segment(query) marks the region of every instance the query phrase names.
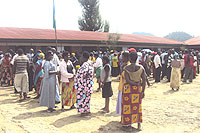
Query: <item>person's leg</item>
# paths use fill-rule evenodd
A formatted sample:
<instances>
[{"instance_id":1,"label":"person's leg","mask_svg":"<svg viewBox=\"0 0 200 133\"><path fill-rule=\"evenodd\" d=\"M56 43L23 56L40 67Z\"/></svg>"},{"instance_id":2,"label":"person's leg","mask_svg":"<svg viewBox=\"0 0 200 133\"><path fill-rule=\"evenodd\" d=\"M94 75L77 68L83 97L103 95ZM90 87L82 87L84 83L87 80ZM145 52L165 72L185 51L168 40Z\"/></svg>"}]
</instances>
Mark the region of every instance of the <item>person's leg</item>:
<instances>
[{"instance_id":1,"label":"person's leg","mask_svg":"<svg viewBox=\"0 0 200 133\"><path fill-rule=\"evenodd\" d=\"M162 64L162 72L161 81L164 77L166 72L165 69L165 64Z\"/></svg>"},{"instance_id":2,"label":"person's leg","mask_svg":"<svg viewBox=\"0 0 200 133\"><path fill-rule=\"evenodd\" d=\"M189 66L186 66L185 69L184 74L184 78L183 82L186 82L189 76Z\"/></svg>"},{"instance_id":3,"label":"person's leg","mask_svg":"<svg viewBox=\"0 0 200 133\"><path fill-rule=\"evenodd\" d=\"M158 81L160 82L161 69L161 67L159 67L158 70Z\"/></svg>"},{"instance_id":4,"label":"person's leg","mask_svg":"<svg viewBox=\"0 0 200 133\"><path fill-rule=\"evenodd\" d=\"M169 76L168 74L168 82L170 82L171 76L171 71L172 69L170 65L168 72Z\"/></svg>"},{"instance_id":5,"label":"person's leg","mask_svg":"<svg viewBox=\"0 0 200 133\"><path fill-rule=\"evenodd\" d=\"M147 75L145 75L145 78L148 86L152 86L151 85L147 77Z\"/></svg>"},{"instance_id":6,"label":"person's leg","mask_svg":"<svg viewBox=\"0 0 200 133\"><path fill-rule=\"evenodd\" d=\"M189 82L192 82L193 78L193 76L194 72L193 67L189 67Z\"/></svg>"},{"instance_id":7,"label":"person's leg","mask_svg":"<svg viewBox=\"0 0 200 133\"><path fill-rule=\"evenodd\" d=\"M21 88L22 84L22 78L21 74L15 74L14 83L15 88L18 93L19 91L20 96L19 97L21 101L22 98L22 86Z\"/></svg>"},{"instance_id":8,"label":"person's leg","mask_svg":"<svg viewBox=\"0 0 200 133\"><path fill-rule=\"evenodd\" d=\"M19 96L20 100L22 100L22 91L19 92L20 95Z\"/></svg>"},{"instance_id":9,"label":"person's leg","mask_svg":"<svg viewBox=\"0 0 200 133\"><path fill-rule=\"evenodd\" d=\"M22 80L21 78L22 82L22 85L21 85L24 98L25 99L29 98L27 97L27 93L29 90L29 81L28 74L26 73L24 74L22 74Z\"/></svg>"},{"instance_id":10,"label":"person's leg","mask_svg":"<svg viewBox=\"0 0 200 133\"><path fill-rule=\"evenodd\" d=\"M106 103L105 101L105 110L108 114L109 110L109 97L105 99Z\"/></svg>"},{"instance_id":11,"label":"person's leg","mask_svg":"<svg viewBox=\"0 0 200 133\"><path fill-rule=\"evenodd\" d=\"M155 68L155 82L158 82L158 68Z\"/></svg>"},{"instance_id":12,"label":"person's leg","mask_svg":"<svg viewBox=\"0 0 200 133\"><path fill-rule=\"evenodd\" d=\"M100 77L96 80L99 80L97 81L98 83L98 87L97 92L99 92L101 88L101 84Z\"/></svg>"},{"instance_id":13,"label":"person's leg","mask_svg":"<svg viewBox=\"0 0 200 133\"><path fill-rule=\"evenodd\" d=\"M56 99L55 100L57 104L60 103L60 98L59 94L58 85L56 85Z\"/></svg>"},{"instance_id":14,"label":"person's leg","mask_svg":"<svg viewBox=\"0 0 200 133\"><path fill-rule=\"evenodd\" d=\"M181 79L185 78L184 77L185 68L184 67L182 71L181 69Z\"/></svg>"}]
</instances>

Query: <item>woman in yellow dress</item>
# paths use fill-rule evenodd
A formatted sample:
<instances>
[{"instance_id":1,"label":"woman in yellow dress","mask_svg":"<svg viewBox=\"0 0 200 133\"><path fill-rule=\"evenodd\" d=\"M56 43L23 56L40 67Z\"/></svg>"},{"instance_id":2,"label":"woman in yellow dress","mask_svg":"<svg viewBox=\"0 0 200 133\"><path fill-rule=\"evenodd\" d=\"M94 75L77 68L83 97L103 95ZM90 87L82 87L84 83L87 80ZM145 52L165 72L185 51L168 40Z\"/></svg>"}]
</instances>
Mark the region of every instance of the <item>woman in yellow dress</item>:
<instances>
[{"instance_id":1,"label":"woman in yellow dress","mask_svg":"<svg viewBox=\"0 0 200 133\"><path fill-rule=\"evenodd\" d=\"M180 87L181 77L181 64L180 60L178 60L179 55L177 54L175 54L174 57L174 59L171 64L172 68L171 75L170 86L172 89L173 90L177 90L178 91Z\"/></svg>"},{"instance_id":2,"label":"woman in yellow dress","mask_svg":"<svg viewBox=\"0 0 200 133\"><path fill-rule=\"evenodd\" d=\"M64 60L60 63L61 83L62 81L62 92L61 90L62 94L61 98L62 104L62 110L64 110L64 106L68 106L72 107L69 109L73 109L75 108L74 104L76 103L76 91L74 85L74 81L75 69L72 63L69 59L70 59L70 54L66 51L62 53L64 54L62 55Z\"/></svg>"}]
</instances>

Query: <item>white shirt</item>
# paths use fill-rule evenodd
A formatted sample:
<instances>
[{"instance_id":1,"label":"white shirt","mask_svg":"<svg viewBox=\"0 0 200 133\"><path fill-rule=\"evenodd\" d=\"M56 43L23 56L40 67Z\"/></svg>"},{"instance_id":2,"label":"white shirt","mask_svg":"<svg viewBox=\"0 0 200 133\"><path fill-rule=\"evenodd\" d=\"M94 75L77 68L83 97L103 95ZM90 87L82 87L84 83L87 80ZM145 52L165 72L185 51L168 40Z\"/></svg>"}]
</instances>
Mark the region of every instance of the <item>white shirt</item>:
<instances>
[{"instance_id":1,"label":"white shirt","mask_svg":"<svg viewBox=\"0 0 200 133\"><path fill-rule=\"evenodd\" d=\"M73 75L72 73L68 73L67 70L67 65L72 65L73 68L73 65L71 61L69 59L67 63L63 60L60 64L59 68L60 66L61 78L61 82L67 82L68 83L69 82L69 78L72 78L73 77L75 73L75 69L73 69Z\"/></svg>"},{"instance_id":2,"label":"white shirt","mask_svg":"<svg viewBox=\"0 0 200 133\"><path fill-rule=\"evenodd\" d=\"M94 67L98 68L99 67L103 66L102 59L98 57L96 60L95 64L94 62Z\"/></svg>"},{"instance_id":3,"label":"white shirt","mask_svg":"<svg viewBox=\"0 0 200 133\"><path fill-rule=\"evenodd\" d=\"M157 54L154 58L155 69L156 68L160 67L158 66L160 65L161 67L161 60L159 55Z\"/></svg>"},{"instance_id":4,"label":"white shirt","mask_svg":"<svg viewBox=\"0 0 200 133\"><path fill-rule=\"evenodd\" d=\"M162 53L161 56L162 60L162 64L165 64L165 60L164 59L165 55L169 54L167 53Z\"/></svg>"},{"instance_id":5,"label":"white shirt","mask_svg":"<svg viewBox=\"0 0 200 133\"><path fill-rule=\"evenodd\" d=\"M14 55L14 56L11 61L10 63L13 65L14 65L14 60L15 62L16 57L18 57L18 54Z\"/></svg>"},{"instance_id":6,"label":"white shirt","mask_svg":"<svg viewBox=\"0 0 200 133\"><path fill-rule=\"evenodd\" d=\"M56 66L56 70L59 71L60 60L59 59L57 55L55 54L53 54L53 59L50 61Z\"/></svg>"}]
</instances>

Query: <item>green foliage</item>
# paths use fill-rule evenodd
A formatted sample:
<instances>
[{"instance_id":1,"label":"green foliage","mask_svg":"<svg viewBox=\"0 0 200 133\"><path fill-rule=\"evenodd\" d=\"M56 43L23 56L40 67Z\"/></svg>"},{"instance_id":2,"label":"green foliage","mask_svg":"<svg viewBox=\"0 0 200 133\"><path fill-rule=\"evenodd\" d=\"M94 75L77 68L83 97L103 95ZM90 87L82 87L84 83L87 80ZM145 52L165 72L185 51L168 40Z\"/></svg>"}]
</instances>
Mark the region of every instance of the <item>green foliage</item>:
<instances>
[{"instance_id":1,"label":"green foliage","mask_svg":"<svg viewBox=\"0 0 200 133\"><path fill-rule=\"evenodd\" d=\"M103 25L103 24L99 11L99 0L78 0L82 8L83 14L82 13L82 18L80 17L78 21L79 25L79 29L82 31L102 31Z\"/></svg>"},{"instance_id":2,"label":"green foliage","mask_svg":"<svg viewBox=\"0 0 200 133\"><path fill-rule=\"evenodd\" d=\"M173 32L164 37L165 38L178 41L182 41L183 42L190 39L194 37L195 36L191 36L190 34L183 32Z\"/></svg>"},{"instance_id":3,"label":"green foliage","mask_svg":"<svg viewBox=\"0 0 200 133\"><path fill-rule=\"evenodd\" d=\"M115 48L117 43L120 39L120 34L116 33L108 33L108 37L107 44L111 49L114 49Z\"/></svg>"}]
</instances>

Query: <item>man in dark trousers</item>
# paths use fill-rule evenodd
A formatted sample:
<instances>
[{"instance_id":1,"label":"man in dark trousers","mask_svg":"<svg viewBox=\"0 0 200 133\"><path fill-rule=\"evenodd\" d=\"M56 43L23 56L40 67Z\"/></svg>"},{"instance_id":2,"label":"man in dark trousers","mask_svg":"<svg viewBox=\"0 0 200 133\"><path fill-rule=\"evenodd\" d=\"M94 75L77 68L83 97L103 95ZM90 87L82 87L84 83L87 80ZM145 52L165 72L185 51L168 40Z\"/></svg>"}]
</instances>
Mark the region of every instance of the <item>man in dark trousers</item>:
<instances>
[{"instance_id":1,"label":"man in dark trousers","mask_svg":"<svg viewBox=\"0 0 200 133\"><path fill-rule=\"evenodd\" d=\"M155 57L154 57L155 71L155 82L160 82L161 68L161 62L160 53L159 51Z\"/></svg>"}]
</instances>

